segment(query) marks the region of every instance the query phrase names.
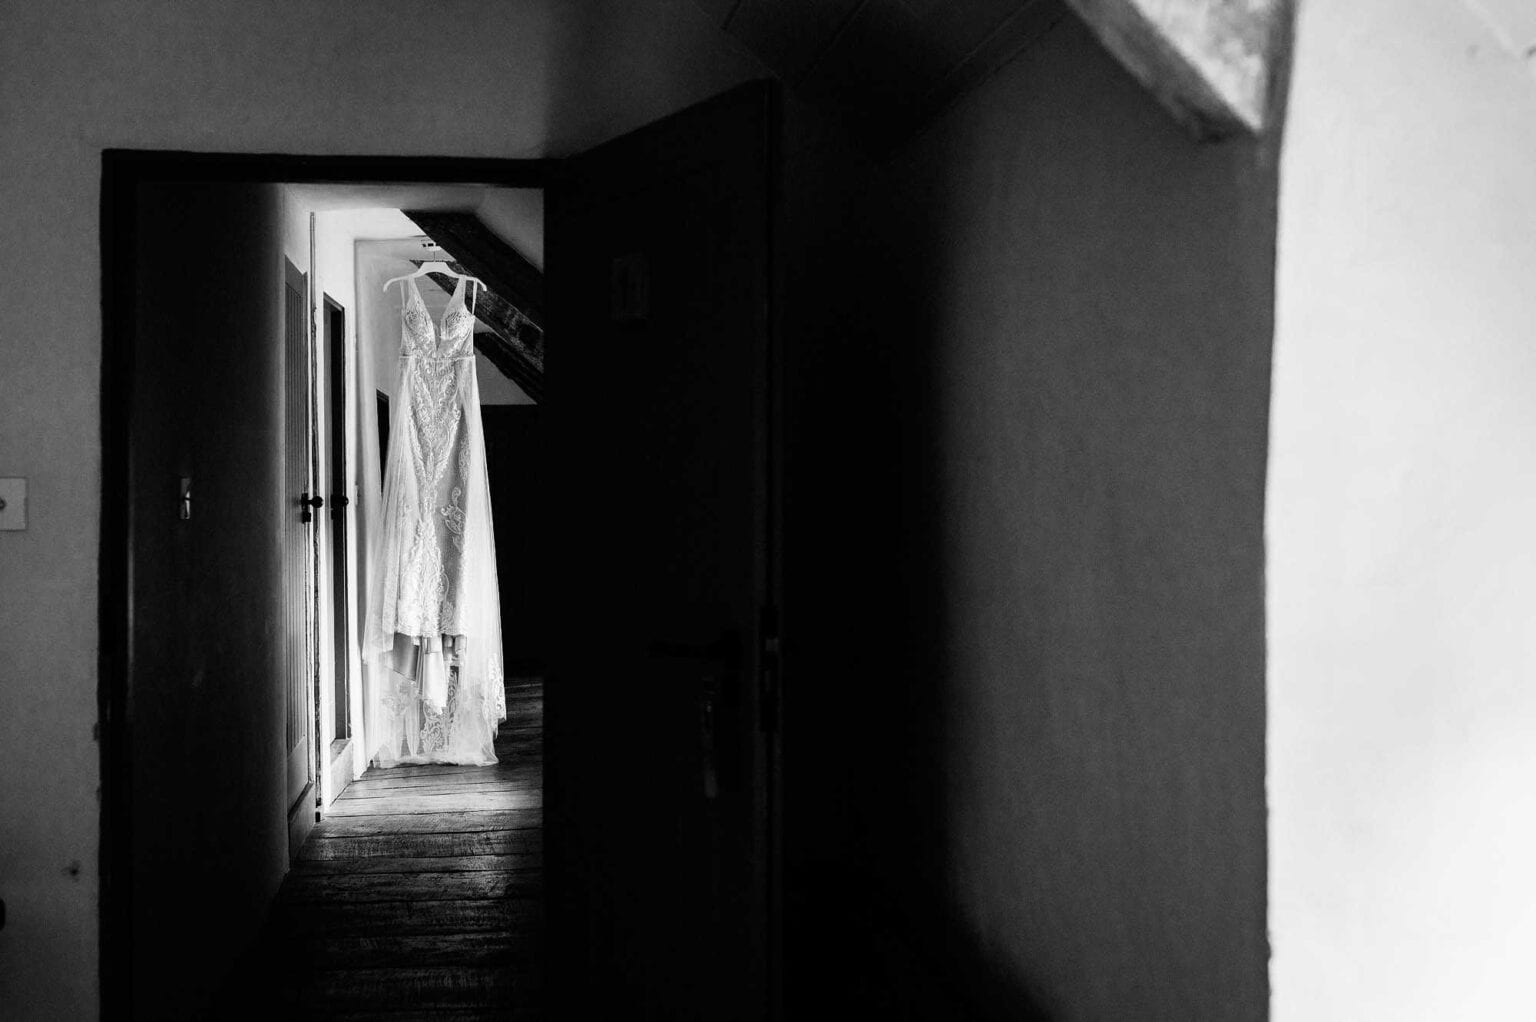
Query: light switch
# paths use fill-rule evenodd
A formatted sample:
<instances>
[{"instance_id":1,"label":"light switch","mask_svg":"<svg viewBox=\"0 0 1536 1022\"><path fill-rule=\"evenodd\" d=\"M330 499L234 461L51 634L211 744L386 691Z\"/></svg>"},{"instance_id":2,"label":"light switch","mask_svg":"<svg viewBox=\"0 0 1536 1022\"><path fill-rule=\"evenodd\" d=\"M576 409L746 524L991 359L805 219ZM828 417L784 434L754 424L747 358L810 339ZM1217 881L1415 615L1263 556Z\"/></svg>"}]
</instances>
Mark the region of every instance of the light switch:
<instances>
[{"instance_id":1,"label":"light switch","mask_svg":"<svg viewBox=\"0 0 1536 1022\"><path fill-rule=\"evenodd\" d=\"M0 531L17 531L26 529L26 494L27 480L23 477L0 478Z\"/></svg>"}]
</instances>

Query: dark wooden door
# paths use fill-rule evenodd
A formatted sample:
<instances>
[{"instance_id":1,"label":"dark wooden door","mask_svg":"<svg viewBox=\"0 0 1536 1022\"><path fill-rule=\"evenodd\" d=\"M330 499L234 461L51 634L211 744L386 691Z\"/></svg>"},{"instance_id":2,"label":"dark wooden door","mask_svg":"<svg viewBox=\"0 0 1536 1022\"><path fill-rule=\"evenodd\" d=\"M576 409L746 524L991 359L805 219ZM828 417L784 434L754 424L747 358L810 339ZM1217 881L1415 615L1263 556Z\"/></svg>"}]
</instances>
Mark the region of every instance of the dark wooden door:
<instances>
[{"instance_id":1,"label":"dark wooden door","mask_svg":"<svg viewBox=\"0 0 1536 1022\"><path fill-rule=\"evenodd\" d=\"M310 580L312 513L306 502L312 491L311 408L308 294L306 276L288 262L285 276L284 367L284 476L286 513L283 526L283 648L285 721L284 742L286 761L290 856L295 852L314 825L312 742L313 704L310 698L311 663L310 632L312 588Z\"/></svg>"},{"instance_id":2,"label":"dark wooden door","mask_svg":"<svg viewBox=\"0 0 1536 1022\"><path fill-rule=\"evenodd\" d=\"M768 1016L774 982L771 802L775 570L770 270L773 91L755 82L572 159L547 201L549 332L544 413L550 517L546 531L553 645L546 693L548 866L550 870L552 987L574 1017L750 1020Z\"/></svg>"}]
</instances>

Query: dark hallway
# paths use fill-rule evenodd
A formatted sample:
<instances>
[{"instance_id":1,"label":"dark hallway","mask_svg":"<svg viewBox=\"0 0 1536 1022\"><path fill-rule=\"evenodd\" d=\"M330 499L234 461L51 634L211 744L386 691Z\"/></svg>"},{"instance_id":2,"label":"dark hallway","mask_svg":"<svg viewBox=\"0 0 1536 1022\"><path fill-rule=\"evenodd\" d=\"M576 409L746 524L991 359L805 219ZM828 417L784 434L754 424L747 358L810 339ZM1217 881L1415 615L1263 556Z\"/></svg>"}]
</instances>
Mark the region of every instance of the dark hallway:
<instances>
[{"instance_id":1,"label":"dark hallway","mask_svg":"<svg viewBox=\"0 0 1536 1022\"><path fill-rule=\"evenodd\" d=\"M415 766L369 770L336 800L306 842L282 886L259 947L219 1010L220 1018L278 1011L303 1018L476 1020L542 1018L543 924L542 804L543 682L538 678L512 678L507 685L507 717L497 734L495 766Z\"/></svg>"}]
</instances>

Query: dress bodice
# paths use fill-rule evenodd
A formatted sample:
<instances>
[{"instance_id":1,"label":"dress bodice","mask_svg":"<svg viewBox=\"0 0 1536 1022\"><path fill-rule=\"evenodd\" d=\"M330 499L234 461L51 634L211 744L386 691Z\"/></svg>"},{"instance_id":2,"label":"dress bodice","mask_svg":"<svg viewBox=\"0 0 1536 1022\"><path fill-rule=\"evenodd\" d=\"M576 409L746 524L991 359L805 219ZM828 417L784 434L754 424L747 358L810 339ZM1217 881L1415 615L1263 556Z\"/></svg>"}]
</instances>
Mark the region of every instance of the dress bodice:
<instances>
[{"instance_id":1,"label":"dress bodice","mask_svg":"<svg viewBox=\"0 0 1536 1022\"><path fill-rule=\"evenodd\" d=\"M465 279L460 278L439 325L434 323L414 279L407 278L408 290L402 312L402 332L401 355L431 358L460 358L473 355L474 314L464 305Z\"/></svg>"}]
</instances>

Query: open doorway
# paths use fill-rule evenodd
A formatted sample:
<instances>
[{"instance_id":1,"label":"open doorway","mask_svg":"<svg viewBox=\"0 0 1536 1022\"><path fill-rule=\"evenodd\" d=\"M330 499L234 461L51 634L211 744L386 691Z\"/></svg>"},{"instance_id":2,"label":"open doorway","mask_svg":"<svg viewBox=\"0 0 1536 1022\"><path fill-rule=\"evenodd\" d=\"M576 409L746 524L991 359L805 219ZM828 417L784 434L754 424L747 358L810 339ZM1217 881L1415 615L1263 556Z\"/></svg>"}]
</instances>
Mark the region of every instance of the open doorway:
<instances>
[{"instance_id":1,"label":"open doorway","mask_svg":"<svg viewBox=\"0 0 1536 1022\"><path fill-rule=\"evenodd\" d=\"M331 482L311 526L315 552L315 706L317 790L313 828L298 842L290 819L291 862L257 944L227 986L225 996L281 1010L339 1015L380 1011L399 1004L536 1012L542 960L542 663L505 652L536 647L529 619L501 614L502 591L541 589L514 523L536 512L539 451L533 430L509 444L503 426L509 415L536 416L543 371L542 192L471 185L303 185L281 185L285 250L307 245L319 326L311 365L317 478ZM441 689L434 700L425 654L403 663L371 641L382 609L408 610L412 586L432 590L431 570L437 571L430 635L412 637L420 653L434 639ZM391 424L371 420L381 406L399 410ZM425 522L407 518L425 506Z\"/></svg>"},{"instance_id":2,"label":"open doorway","mask_svg":"<svg viewBox=\"0 0 1536 1022\"><path fill-rule=\"evenodd\" d=\"M310 842L335 841L369 859L426 860L422 841L378 854L380 834L342 832L361 816L413 817L425 791L461 802L446 814L485 813L464 859L522 855L512 814L534 808L494 809L447 777L484 767L430 766L408 784L345 780L372 756L365 713L369 674L352 656L366 610L341 622L332 585L338 553L364 551L381 389L363 376L364 289L326 281L324 188L549 188L549 387L507 376L538 407L538 424L486 435L487 453L539 446L542 505L515 494L527 535L497 555L529 552L542 636L509 659L548 667L541 825L543 897L524 898L569 1011L603 1014L625 1005L675 1017L769 1017L776 965L778 674L778 364L772 329L772 86L758 82L560 163L109 154L104 182L104 503L102 552L104 1001L138 1015L197 1014L272 913L279 886L295 876ZM433 935L463 937L441 955L465 952L490 916L517 916L517 880L488 887L467 868L380 896L372 862L353 870L314 866L369 924L391 932L405 979L373 985L368 997L427 1011L525 992L503 944L484 948L488 988L444 977L420 938L393 927L388 910L434 918ZM354 359L345 393L350 493L329 493L324 295L339 307ZM331 981L345 971L368 987L375 934L335 932L324 913L317 929L291 943ZM284 531L295 520L332 545L307 539L304 627L285 614ZM285 258L301 273L311 343L300 375L285 350ZM286 768L290 725L311 726L313 806L289 804ZM364 243L438 245L468 274L489 279L438 227L415 234L353 239L354 274ZM307 487L292 494L287 420L302 411L310 420ZM294 719L283 667L298 642L314 664L303 719ZM240 990L265 993L291 986L293 962L256 958ZM407 215L465 211L398 200L370 207ZM309 252L285 245L286 223L302 223ZM290 826L316 809L322 821L300 841ZM357 595L366 591L356 559L342 562ZM401 405L391 400L389 441L400 435ZM356 684L336 684L338 648ZM288 381L302 376L307 397L294 405ZM349 516L345 533L326 524L336 509ZM313 891L298 902L335 904Z\"/></svg>"},{"instance_id":3,"label":"open doorway","mask_svg":"<svg viewBox=\"0 0 1536 1022\"><path fill-rule=\"evenodd\" d=\"M390 984L359 959L360 949L477 943L482 965L489 948L522 947L524 972L537 971L541 802L540 663L524 656L496 678L504 722L490 721L495 750L474 767L439 761L371 779L369 763L392 758L369 722L380 666L363 657L371 524L378 522L382 473L377 397L399 387L402 338L400 289L384 293L372 277L438 263L470 276L406 211L473 248L474 276L497 283L515 275L521 294L477 293L473 348L493 353L458 362L487 381L464 412L478 423L479 404L537 409L536 401L504 372L510 359L537 392L542 333L540 165L409 164L404 185L284 182L284 169L329 176L311 162L115 153L108 159L105 245L107 364L104 368L109 461L103 546L104 702L104 1004L120 1017L199 1017L219 997L298 999L305 1010L349 1004L366 1011ZM421 954L406 982L434 976L462 996L504 998L503 968L482 969L466 954L449 976ZM533 431L519 444L495 442L491 476L536 475L541 456ZM441 283L430 273L411 283L436 323L443 319ZM447 174L471 168L493 183L408 180ZM524 557L506 574L531 575L537 568ZM518 514L529 514L531 493L520 493Z\"/></svg>"},{"instance_id":4,"label":"open doorway","mask_svg":"<svg viewBox=\"0 0 1536 1022\"><path fill-rule=\"evenodd\" d=\"M543 379L542 191L478 185L289 184L281 186L285 250L309 253L317 306L315 379L316 477L328 479L327 507L313 529L317 552L317 744L323 782L316 803L322 814L370 764L466 765L494 759L487 735L483 756L458 755L445 747L444 708L399 710L405 698L420 698L392 667L414 673L414 663L384 662L368 641L378 629L384 586L397 593L433 566L449 568L439 606L457 610L451 629L481 633L498 678L536 676L543 666L532 657L503 658L504 644L522 652L537 646L531 617L498 613L504 589L538 589L518 519L531 515L541 491L531 484L542 460L535 429L524 430L519 443L506 443L504 423L537 419ZM404 565L403 515L428 502L427 555ZM451 375L433 381L457 390L445 404L422 407L427 382L416 375L429 366ZM450 314L466 324L458 358L438 352L439 329ZM432 475L435 490L386 507L386 483L403 489L421 474ZM438 664L460 693L470 691L468 666L458 666L451 639ZM465 604L484 608L489 628L462 626ZM473 597L458 592L466 574L485 581ZM425 332L407 357L408 321ZM428 434L443 436L443 450L427 453ZM409 718L409 724L392 722L383 702ZM474 461L475 487L458 473ZM387 738L381 730L397 726L406 732ZM472 502L484 490L491 506Z\"/></svg>"}]
</instances>

